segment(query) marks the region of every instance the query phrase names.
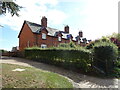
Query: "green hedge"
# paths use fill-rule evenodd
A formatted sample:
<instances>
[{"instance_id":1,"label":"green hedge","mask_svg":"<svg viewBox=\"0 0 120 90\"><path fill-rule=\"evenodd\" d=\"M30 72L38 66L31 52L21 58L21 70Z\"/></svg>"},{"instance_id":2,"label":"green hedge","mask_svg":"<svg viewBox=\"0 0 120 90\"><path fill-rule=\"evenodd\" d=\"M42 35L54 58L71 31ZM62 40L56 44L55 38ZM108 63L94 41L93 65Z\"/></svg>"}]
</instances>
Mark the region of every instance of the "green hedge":
<instances>
[{"instance_id":1,"label":"green hedge","mask_svg":"<svg viewBox=\"0 0 120 90\"><path fill-rule=\"evenodd\" d=\"M35 60L37 61L46 63L62 67L67 69L80 70L84 71L85 72L92 70L93 71L94 69L95 71L98 70L99 72L103 72L107 74L106 75L116 72L117 72L117 76L119 74L119 70L115 68L119 68L118 61L120 61L116 58L118 58L118 47L114 44L112 42L100 41L95 43L92 50L89 50L79 47L74 48L70 48L60 47L58 48L54 47L45 49L39 48L29 48L25 49L25 57L29 59ZM92 51L92 54L91 52ZM91 68L92 66L92 69Z\"/></svg>"},{"instance_id":2,"label":"green hedge","mask_svg":"<svg viewBox=\"0 0 120 90\"><path fill-rule=\"evenodd\" d=\"M118 58L116 62L115 63L114 71L113 72L113 76L120 78L120 51L118 51Z\"/></svg>"},{"instance_id":3,"label":"green hedge","mask_svg":"<svg viewBox=\"0 0 120 90\"><path fill-rule=\"evenodd\" d=\"M94 45L93 54L94 55L93 60L93 65L104 71L107 75L108 74L112 73L115 66L114 64L117 60L118 54L118 49L116 45L110 42L101 42L97 43Z\"/></svg>"},{"instance_id":4,"label":"green hedge","mask_svg":"<svg viewBox=\"0 0 120 90\"><path fill-rule=\"evenodd\" d=\"M25 49L25 57L30 59L35 60L46 63L55 65L65 67L63 68L72 69L77 69L82 70L86 72L90 69L89 66L90 68L91 62L90 58L91 54L90 51L83 49L62 49L51 48L47 49Z\"/></svg>"}]
</instances>

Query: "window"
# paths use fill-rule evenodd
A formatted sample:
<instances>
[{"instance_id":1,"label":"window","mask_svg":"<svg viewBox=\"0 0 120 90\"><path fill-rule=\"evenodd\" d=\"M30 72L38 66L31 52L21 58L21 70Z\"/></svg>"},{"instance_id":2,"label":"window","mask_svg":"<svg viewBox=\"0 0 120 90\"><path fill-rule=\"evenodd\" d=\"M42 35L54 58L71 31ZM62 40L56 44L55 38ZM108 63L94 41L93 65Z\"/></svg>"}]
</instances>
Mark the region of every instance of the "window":
<instances>
[{"instance_id":1,"label":"window","mask_svg":"<svg viewBox=\"0 0 120 90\"><path fill-rule=\"evenodd\" d=\"M42 39L46 39L46 34L44 33L42 33Z\"/></svg>"},{"instance_id":2,"label":"window","mask_svg":"<svg viewBox=\"0 0 120 90\"><path fill-rule=\"evenodd\" d=\"M47 45L43 44L41 44L41 48L47 48Z\"/></svg>"},{"instance_id":3,"label":"window","mask_svg":"<svg viewBox=\"0 0 120 90\"><path fill-rule=\"evenodd\" d=\"M58 41L61 41L61 37L58 37Z\"/></svg>"}]
</instances>

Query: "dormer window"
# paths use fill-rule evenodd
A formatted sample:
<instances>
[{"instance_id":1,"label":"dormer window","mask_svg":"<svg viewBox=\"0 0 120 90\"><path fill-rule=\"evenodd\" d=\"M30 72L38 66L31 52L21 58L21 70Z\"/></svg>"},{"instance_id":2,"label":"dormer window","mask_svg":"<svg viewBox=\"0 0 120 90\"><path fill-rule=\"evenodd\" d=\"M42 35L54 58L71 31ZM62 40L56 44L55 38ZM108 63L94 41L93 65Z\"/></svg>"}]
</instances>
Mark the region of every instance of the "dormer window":
<instances>
[{"instance_id":1,"label":"dormer window","mask_svg":"<svg viewBox=\"0 0 120 90\"><path fill-rule=\"evenodd\" d=\"M61 37L59 35L58 40L59 41L61 41Z\"/></svg>"},{"instance_id":2,"label":"dormer window","mask_svg":"<svg viewBox=\"0 0 120 90\"><path fill-rule=\"evenodd\" d=\"M44 33L42 33L42 39L46 39L46 34Z\"/></svg>"}]
</instances>

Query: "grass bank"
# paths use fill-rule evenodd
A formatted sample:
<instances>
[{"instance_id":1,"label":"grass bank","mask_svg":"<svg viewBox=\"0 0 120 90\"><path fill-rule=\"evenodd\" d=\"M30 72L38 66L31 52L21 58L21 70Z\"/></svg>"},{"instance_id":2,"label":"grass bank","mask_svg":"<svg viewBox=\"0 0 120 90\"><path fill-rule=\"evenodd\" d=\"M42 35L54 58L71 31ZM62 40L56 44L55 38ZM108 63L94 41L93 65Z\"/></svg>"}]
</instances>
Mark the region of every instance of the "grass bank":
<instances>
[{"instance_id":1,"label":"grass bank","mask_svg":"<svg viewBox=\"0 0 120 90\"><path fill-rule=\"evenodd\" d=\"M73 88L73 86L66 78L62 77L57 74L50 72L44 71L36 68L30 67L26 67L17 65L7 64L2 64L2 84L3 88ZM24 69L24 71L12 71L16 69Z\"/></svg>"}]
</instances>

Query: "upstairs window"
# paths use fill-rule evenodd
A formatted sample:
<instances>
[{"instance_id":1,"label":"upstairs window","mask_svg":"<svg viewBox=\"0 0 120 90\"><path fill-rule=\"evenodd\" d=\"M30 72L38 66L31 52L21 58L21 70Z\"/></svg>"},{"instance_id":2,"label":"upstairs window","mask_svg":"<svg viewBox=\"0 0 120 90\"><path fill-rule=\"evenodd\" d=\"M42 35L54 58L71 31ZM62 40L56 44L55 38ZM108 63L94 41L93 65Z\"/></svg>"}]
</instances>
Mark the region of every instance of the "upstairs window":
<instances>
[{"instance_id":1,"label":"upstairs window","mask_svg":"<svg viewBox=\"0 0 120 90\"><path fill-rule=\"evenodd\" d=\"M46 34L44 33L42 33L42 39L46 39Z\"/></svg>"},{"instance_id":2,"label":"upstairs window","mask_svg":"<svg viewBox=\"0 0 120 90\"><path fill-rule=\"evenodd\" d=\"M58 41L61 41L61 37L58 37Z\"/></svg>"}]
</instances>

